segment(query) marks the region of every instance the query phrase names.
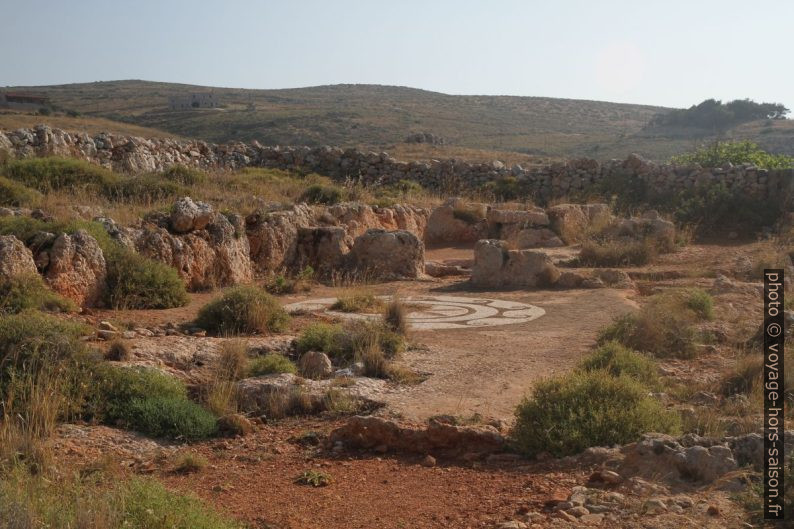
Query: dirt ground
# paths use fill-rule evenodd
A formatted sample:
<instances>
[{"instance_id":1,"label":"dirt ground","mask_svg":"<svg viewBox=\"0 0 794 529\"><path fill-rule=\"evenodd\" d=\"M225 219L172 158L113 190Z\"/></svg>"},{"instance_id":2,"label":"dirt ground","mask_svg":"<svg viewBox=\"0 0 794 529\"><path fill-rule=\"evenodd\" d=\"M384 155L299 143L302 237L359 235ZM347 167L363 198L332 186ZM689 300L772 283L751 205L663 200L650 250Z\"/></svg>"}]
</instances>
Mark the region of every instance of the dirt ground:
<instances>
[{"instance_id":1,"label":"dirt ground","mask_svg":"<svg viewBox=\"0 0 794 529\"><path fill-rule=\"evenodd\" d=\"M439 460L437 466L423 467L420 456L360 452L336 454L295 441L309 431L323 435L342 424L343 419L295 418L257 426L255 433L242 438L207 441L189 446L160 446L135 438L118 439L117 429L95 426L79 426L83 433L58 439L57 453L67 464L80 465L123 449L131 471L152 474L171 488L191 492L252 527L295 529L336 528L490 528L528 512L541 511L548 500L565 498L574 486L585 484L592 469L557 461L464 462ZM384 396L387 414L420 420L438 414L491 417L511 421L515 406L539 379L570 370L593 345L598 332L616 316L637 307L642 297L666 286L699 286L710 288L717 273L733 273L761 250L757 245L736 246L693 245L661 258L653 266L628 270L637 283L637 289L471 291L465 277L371 285L377 293L407 296L455 296L523 302L542 308L546 314L529 322L487 327L411 331L409 339L413 346L400 361L427 377L423 383L392 388ZM605 519L598 527L699 528L744 528L743 512L725 491L691 487L684 490L697 504L690 513L644 516L638 507L624 519ZM717 296L718 318L730 339L747 334L755 320L751 312L760 308L760 297L749 283L742 289ZM164 311L96 311L88 317L93 320L109 319L139 325L190 322L200 307L218 293L194 293L188 306ZM713 381L732 364L719 345L706 349L696 361L663 361L665 371L688 380ZM194 474L177 474L166 464L154 463L183 450L199 452L210 461L207 467ZM472 258L470 248L428 249L427 260L465 265ZM315 488L293 483L301 472L311 469L326 471L333 480L329 487ZM318 285L309 293L282 297L284 303L336 296L342 289ZM536 527L582 527L549 516ZM289 334L295 334L315 317L295 317ZM617 488L639 506L645 493ZM573 252L563 248L555 255L563 260Z\"/></svg>"}]
</instances>

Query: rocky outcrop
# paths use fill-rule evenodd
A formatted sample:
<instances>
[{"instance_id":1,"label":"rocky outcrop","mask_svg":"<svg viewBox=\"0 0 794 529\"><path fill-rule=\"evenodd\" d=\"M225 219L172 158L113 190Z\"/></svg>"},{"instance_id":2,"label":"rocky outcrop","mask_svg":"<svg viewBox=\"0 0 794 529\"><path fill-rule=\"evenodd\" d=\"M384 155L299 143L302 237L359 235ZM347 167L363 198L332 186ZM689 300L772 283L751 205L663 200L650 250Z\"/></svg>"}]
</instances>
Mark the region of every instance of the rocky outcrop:
<instances>
[{"instance_id":1,"label":"rocky outcrop","mask_svg":"<svg viewBox=\"0 0 794 529\"><path fill-rule=\"evenodd\" d=\"M671 222L661 218L658 212L654 210L648 210L640 217L636 217L616 219L605 228L604 234L614 237L623 237L635 239L651 238L655 240L658 246L662 248L672 249L675 245L676 231L675 225Z\"/></svg>"},{"instance_id":2,"label":"rocky outcrop","mask_svg":"<svg viewBox=\"0 0 794 529\"><path fill-rule=\"evenodd\" d=\"M375 417L356 416L349 419L346 424L330 433L328 441L331 446L340 443L346 448L371 449L376 448L380 451L392 451L425 454L434 454L459 455L474 454L483 455L502 451L506 445L506 439L492 426L459 426L431 420L426 428L409 425L401 425L391 420Z\"/></svg>"},{"instance_id":3,"label":"rocky outcrop","mask_svg":"<svg viewBox=\"0 0 794 529\"><path fill-rule=\"evenodd\" d=\"M559 204L546 209L552 230L559 235L564 242L570 244L580 241L584 234L590 229L607 226L611 221L612 216L609 206L605 204Z\"/></svg>"},{"instance_id":4,"label":"rocky outcrop","mask_svg":"<svg viewBox=\"0 0 794 529\"><path fill-rule=\"evenodd\" d=\"M0 236L0 279L4 279L20 277L37 273L37 269L31 251L26 247L24 243L11 234L4 236Z\"/></svg>"},{"instance_id":5,"label":"rocky outcrop","mask_svg":"<svg viewBox=\"0 0 794 529\"><path fill-rule=\"evenodd\" d=\"M311 208L305 204L299 204L287 210L268 212L257 212L245 218L246 234L250 247L250 255L255 267L260 271L276 271L292 267L297 255L298 229L311 227L315 225L315 215Z\"/></svg>"},{"instance_id":6,"label":"rocky outcrop","mask_svg":"<svg viewBox=\"0 0 794 529\"><path fill-rule=\"evenodd\" d=\"M748 164L706 169L697 165L656 164L633 154L625 160L611 160L603 163L592 159L577 159L525 168L519 165L507 166L499 161L480 163L449 159L405 162L396 160L387 154L329 147L281 147L263 146L256 142L216 145L198 141L181 141L169 139L148 139L103 133L92 136L82 133L71 133L41 125L34 128L0 132L0 143L18 157L53 155L74 156L123 172L146 172L162 170L176 164L207 169L238 169L244 167L267 167L314 172L340 180L349 180L368 185L389 185L408 179L430 189L456 192L481 188L484 184L508 177L513 178L535 196L544 201L582 193L606 179L619 179L630 183L640 182L650 190L664 193L675 192L695 187L721 184L732 190L759 197L777 197L789 189L794 179L794 169L766 170Z\"/></svg>"},{"instance_id":7,"label":"rocky outcrop","mask_svg":"<svg viewBox=\"0 0 794 529\"><path fill-rule=\"evenodd\" d=\"M353 242L343 227L312 227L308 228L298 228L295 258L290 267L300 271L309 265L319 277L328 277L335 271L340 272L344 267Z\"/></svg>"},{"instance_id":8,"label":"rocky outcrop","mask_svg":"<svg viewBox=\"0 0 794 529\"><path fill-rule=\"evenodd\" d=\"M212 218L212 208L208 204L201 202L195 202L189 197L183 197L175 202L171 209L170 222L171 229L174 233L181 234L196 230L201 230L207 227Z\"/></svg>"},{"instance_id":9,"label":"rocky outcrop","mask_svg":"<svg viewBox=\"0 0 794 529\"><path fill-rule=\"evenodd\" d=\"M484 204L468 203L459 198L453 198L448 200L442 205L433 209L427 221L426 240L430 243L439 243L474 242L487 236L488 228L486 220L487 208Z\"/></svg>"},{"instance_id":10,"label":"rocky outcrop","mask_svg":"<svg viewBox=\"0 0 794 529\"><path fill-rule=\"evenodd\" d=\"M234 214L225 215L213 212L205 225L202 221L193 224L189 233L175 233L171 231L173 216L151 216L137 228L125 230L125 236L131 239L136 250L145 256L172 266L184 280L189 290L199 290L248 282L252 279L253 275L248 240L245 236L245 230L243 218ZM203 225L202 229L195 228Z\"/></svg>"},{"instance_id":11,"label":"rocky outcrop","mask_svg":"<svg viewBox=\"0 0 794 529\"><path fill-rule=\"evenodd\" d=\"M107 272L105 259L102 251L96 240L84 230L80 230L72 234L62 234L56 237L47 251L47 264L44 270L44 276L52 289L82 306L92 306L98 304L101 300L106 286L105 281Z\"/></svg>"},{"instance_id":12,"label":"rocky outcrop","mask_svg":"<svg viewBox=\"0 0 794 529\"><path fill-rule=\"evenodd\" d=\"M554 264L549 256L541 252L529 250L510 250L506 242L495 240L479 240L475 246L475 257L471 280L473 285L480 288L505 288L526 287L533 288L537 287L550 286L556 283L560 276L560 272Z\"/></svg>"},{"instance_id":13,"label":"rocky outcrop","mask_svg":"<svg viewBox=\"0 0 794 529\"><path fill-rule=\"evenodd\" d=\"M358 273L370 278L387 279L416 279L424 274L424 245L415 235L407 231L388 231L380 229L372 229L355 239L350 256L351 267Z\"/></svg>"}]
</instances>

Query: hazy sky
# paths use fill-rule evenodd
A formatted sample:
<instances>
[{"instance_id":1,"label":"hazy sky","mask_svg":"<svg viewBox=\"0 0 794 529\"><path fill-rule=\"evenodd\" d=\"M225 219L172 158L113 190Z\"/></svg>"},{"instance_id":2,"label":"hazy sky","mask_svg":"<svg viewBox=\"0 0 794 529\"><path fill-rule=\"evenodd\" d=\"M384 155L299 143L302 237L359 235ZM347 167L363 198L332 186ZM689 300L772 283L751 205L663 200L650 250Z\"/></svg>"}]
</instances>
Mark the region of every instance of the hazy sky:
<instances>
[{"instance_id":1,"label":"hazy sky","mask_svg":"<svg viewBox=\"0 0 794 529\"><path fill-rule=\"evenodd\" d=\"M283 88L342 83L367 83L408 86L454 94L494 94L563 97L685 107L710 97L726 100L744 98L794 105L793 37L794 3L790 0L721 1L569 0L526 1L406 0L185 1L181 0L0 0L0 86L49 84L124 79L137 79L247 88Z\"/></svg>"}]
</instances>

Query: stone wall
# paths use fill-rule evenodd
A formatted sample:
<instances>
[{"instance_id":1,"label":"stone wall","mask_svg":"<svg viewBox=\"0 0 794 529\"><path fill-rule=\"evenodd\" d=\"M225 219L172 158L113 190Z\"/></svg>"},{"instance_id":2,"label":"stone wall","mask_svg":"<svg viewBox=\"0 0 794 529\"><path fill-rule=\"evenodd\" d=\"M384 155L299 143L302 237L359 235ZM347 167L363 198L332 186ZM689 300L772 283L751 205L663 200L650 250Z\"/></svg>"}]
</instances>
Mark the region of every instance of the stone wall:
<instances>
[{"instance_id":1,"label":"stone wall","mask_svg":"<svg viewBox=\"0 0 794 529\"><path fill-rule=\"evenodd\" d=\"M454 159L425 162L400 162L386 154L331 147L280 147L262 146L256 142L219 145L198 141L182 141L119 136L105 133L92 136L39 126L34 128L0 132L0 149L10 150L17 157L58 155L79 157L124 172L142 172L159 170L178 164L207 169L234 169L245 167L293 168L322 174L339 180L360 182L366 184L386 184L405 179L416 181L425 187L451 194L466 190L503 177L514 177L540 200L575 194L586 190L605 177L623 176L644 180L653 190L674 191L723 181L728 187L759 197L778 197L789 192L794 176L794 170L766 170L747 165L714 169L704 169L698 166L676 166L652 163L632 154L625 160L602 162L591 159L572 160L540 167L525 168L518 165L508 167L498 161L487 163L471 163Z\"/></svg>"}]
</instances>

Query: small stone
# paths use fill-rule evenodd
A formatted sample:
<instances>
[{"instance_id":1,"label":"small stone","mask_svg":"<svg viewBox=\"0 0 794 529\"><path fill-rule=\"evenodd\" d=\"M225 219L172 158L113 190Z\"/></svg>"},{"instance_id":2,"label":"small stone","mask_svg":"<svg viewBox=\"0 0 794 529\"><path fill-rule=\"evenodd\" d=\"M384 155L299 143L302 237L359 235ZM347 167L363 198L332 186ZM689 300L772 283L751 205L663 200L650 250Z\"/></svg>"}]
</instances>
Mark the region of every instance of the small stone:
<instances>
[{"instance_id":1,"label":"small stone","mask_svg":"<svg viewBox=\"0 0 794 529\"><path fill-rule=\"evenodd\" d=\"M554 508L556 510L563 510L567 511L575 506L572 502L568 501L564 501L556 504Z\"/></svg>"},{"instance_id":2,"label":"small stone","mask_svg":"<svg viewBox=\"0 0 794 529\"><path fill-rule=\"evenodd\" d=\"M656 498L649 498L643 505L643 513L651 515L660 514L665 512L668 510L666 505L662 499Z\"/></svg>"},{"instance_id":3,"label":"small stone","mask_svg":"<svg viewBox=\"0 0 794 529\"><path fill-rule=\"evenodd\" d=\"M524 515L525 520L530 523L540 523L546 520L546 516L538 512L530 512Z\"/></svg>"},{"instance_id":4,"label":"small stone","mask_svg":"<svg viewBox=\"0 0 794 529\"><path fill-rule=\"evenodd\" d=\"M129 330L128 331L124 331L121 336L125 339L134 339L137 335L136 331Z\"/></svg>"},{"instance_id":5,"label":"small stone","mask_svg":"<svg viewBox=\"0 0 794 529\"><path fill-rule=\"evenodd\" d=\"M195 329L191 334L192 336L197 337L206 337L207 335L207 331L203 329Z\"/></svg>"},{"instance_id":6,"label":"small stone","mask_svg":"<svg viewBox=\"0 0 794 529\"><path fill-rule=\"evenodd\" d=\"M585 515L590 514L590 511L585 507L581 505L578 505L566 511L566 512L573 515L577 517L580 517Z\"/></svg>"},{"instance_id":7,"label":"small stone","mask_svg":"<svg viewBox=\"0 0 794 529\"><path fill-rule=\"evenodd\" d=\"M617 473L613 471L607 470L601 470L600 473L600 477L602 481L608 484L613 485L619 484L622 480L621 476Z\"/></svg>"},{"instance_id":8,"label":"small stone","mask_svg":"<svg viewBox=\"0 0 794 529\"><path fill-rule=\"evenodd\" d=\"M425 467L434 467L436 464L436 460L433 456L429 455L427 455L421 462L420 464Z\"/></svg>"},{"instance_id":9,"label":"small stone","mask_svg":"<svg viewBox=\"0 0 794 529\"><path fill-rule=\"evenodd\" d=\"M578 521L577 517L574 516L565 511L558 511L556 514L557 517L570 522L576 522Z\"/></svg>"},{"instance_id":10,"label":"small stone","mask_svg":"<svg viewBox=\"0 0 794 529\"><path fill-rule=\"evenodd\" d=\"M101 330L112 331L116 332L117 328L107 321L101 321L98 326L98 329Z\"/></svg>"},{"instance_id":11,"label":"small stone","mask_svg":"<svg viewBox=\"0 0 794 529\"><path fill-rule=\"evenodd\" d=\"M515 520L512 521L504 522L497 526L498 529L527 529L527 525L525 523Z\"/></svg>"},{"instance_id":12,"label":"small stone","mask_svg":"<svg viewBox=\"0 0 794 529\"><path fill-rule=\"evenodd\" d=\"M714 505L710 505L707 510L706 513L711 516L716 516L714 517L720 516L721 513L719 508L718 507Z\"/></svg>"},{"instance_id":13,"label":"small stone","mask_svg":"<svg viewBox=\"0 0 794 529\"><path fill-rule=\"evenodd\" d=\"M97 335L99 339L106 340L110 340L114 339L117 335L118 334L116 331L108 330L103 330L101 329L97 331Z\"/></svg>"}]
</instances>

